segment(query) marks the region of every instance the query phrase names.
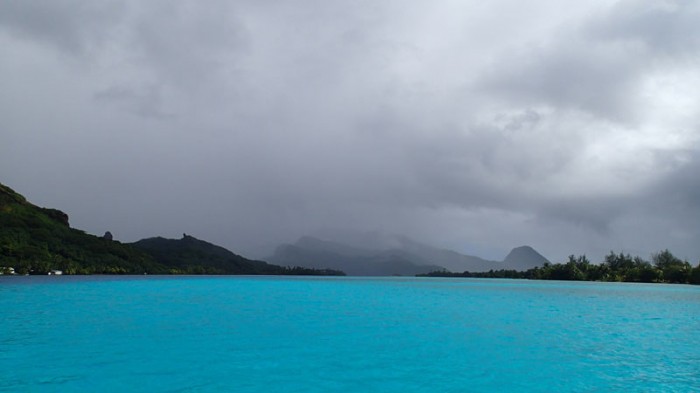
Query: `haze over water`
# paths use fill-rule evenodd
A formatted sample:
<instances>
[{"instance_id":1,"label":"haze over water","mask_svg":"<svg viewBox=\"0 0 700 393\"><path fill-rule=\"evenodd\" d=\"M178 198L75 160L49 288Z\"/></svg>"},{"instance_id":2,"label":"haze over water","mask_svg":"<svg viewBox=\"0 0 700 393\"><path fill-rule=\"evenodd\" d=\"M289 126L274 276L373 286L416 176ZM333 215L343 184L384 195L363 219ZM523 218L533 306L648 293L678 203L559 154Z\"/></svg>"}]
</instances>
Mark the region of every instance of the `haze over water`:
<instances>
[{"instance_id":1,"label":"haze over water","mask_svg":"<svg viewBox=\"0 0 700 393\"><path fill-rule=\"evenodd\" d=\"M0 366L4 371L0 391L203 392L367 392L570 391L683 392L700 391L700 288L681 285L553 282L506 280L387 278L180 277L18 277L0 278Z\"/></svg>"}]
</instances>

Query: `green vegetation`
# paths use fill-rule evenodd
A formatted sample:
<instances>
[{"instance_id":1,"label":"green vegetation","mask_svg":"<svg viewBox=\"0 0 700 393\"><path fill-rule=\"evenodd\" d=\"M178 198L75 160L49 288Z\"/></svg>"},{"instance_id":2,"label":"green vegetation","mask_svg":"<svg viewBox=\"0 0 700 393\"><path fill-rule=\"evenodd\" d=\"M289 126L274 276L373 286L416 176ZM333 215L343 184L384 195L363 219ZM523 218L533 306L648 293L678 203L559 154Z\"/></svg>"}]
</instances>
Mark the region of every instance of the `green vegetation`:
<instances>
[{"instance_id":1,"label":"green vegetation","mask_svg":"<svg viewBox=\"0 0 700 393\"><path fill-rule=\"evenodd\" d=\"M261 261L252 261L232 253L226 249L186 236L181 240L169 240L160 238L148 239L130 245L111 240L111 236L98 237L70 227L67 214L59 210L38 207L28 202L25 198L8 187L0 184L0 274L11 274L13 269L16 274L46 274L54 270L60 270L64 274L262 274L289 275L342 275L338 271L292 268L271 265Z\"/></svg>"},{"instance_id":2,"label":"green vegetation","mask_svg":"<svg viewBox=\"0 0 700 393\"><path fill-rule=\"evenodd\" d=\"M157 263L148 254L117 242L111 242L69 227L67 215L59 210L42 208L27 202L25 198L0 183L0 266L13 267L17 274L46 274L52 270L61 270L65 274L122 274L165 273L167 268Z\"/></svg>"},{"instance_id":3,"label":"green vegetation","mask_svg":"<svg viewBox=\"0 0 700 393\"><path fill-rule=\"evenodd\" d=\"M628 282L700 284L700 264L693 268L688 261L683 261L676 257L667 249L653 255L651 262L645 260L639 257L632 257L628 254L610 252L600 264L591 263L585 255L578 256L570 255L567 262L554 264L546 263L541 267L537 267L525 271L507 270L492 270L488 272L472 272L454 273L443 271L432 272L422 276L435 277L472 277L495 278L513 278L551 280Z\"/></svg>"}]
</instances>

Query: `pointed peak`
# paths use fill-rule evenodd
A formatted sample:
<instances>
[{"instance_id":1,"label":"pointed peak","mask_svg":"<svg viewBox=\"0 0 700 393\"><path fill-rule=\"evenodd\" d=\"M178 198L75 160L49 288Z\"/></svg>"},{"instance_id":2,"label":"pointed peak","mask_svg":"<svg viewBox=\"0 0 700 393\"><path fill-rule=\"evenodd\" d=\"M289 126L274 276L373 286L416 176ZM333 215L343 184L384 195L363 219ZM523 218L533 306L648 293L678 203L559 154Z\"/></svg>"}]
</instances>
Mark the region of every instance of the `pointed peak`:
<instances>
[{"instance_id":1,"label":"pointed peak","mask_svg":"<svg viewBox=\"0 0 700 393\"><path fill-rule=\"evenodd\" d=\"M503 262L510 267L525 268L529 268L542 265L546 262L550 262L547 259L534 249L526 244L512 249L503 261Z\"/></svg>"}]
</instances>

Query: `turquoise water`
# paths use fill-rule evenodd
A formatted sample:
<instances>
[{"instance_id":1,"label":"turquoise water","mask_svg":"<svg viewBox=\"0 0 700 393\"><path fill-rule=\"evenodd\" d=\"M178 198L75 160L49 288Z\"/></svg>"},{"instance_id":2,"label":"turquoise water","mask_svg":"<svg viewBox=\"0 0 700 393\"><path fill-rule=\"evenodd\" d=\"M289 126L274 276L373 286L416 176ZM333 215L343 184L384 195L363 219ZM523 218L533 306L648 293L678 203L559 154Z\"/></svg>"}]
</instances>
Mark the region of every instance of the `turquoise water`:
<instances>
[{"instance_id":1,"label":"turquoise water","mask_svg":"<svg viewBox=\"0 0 700 393\"><path fill-rule=\"evenodd\" d=\"M700 392L700 287L653 284L579 283L511 280L410 278L162 277L4 277L0 278L0 392L525 392L589 392L612 391L639 392Z\"/></svg>"}]
</instances>

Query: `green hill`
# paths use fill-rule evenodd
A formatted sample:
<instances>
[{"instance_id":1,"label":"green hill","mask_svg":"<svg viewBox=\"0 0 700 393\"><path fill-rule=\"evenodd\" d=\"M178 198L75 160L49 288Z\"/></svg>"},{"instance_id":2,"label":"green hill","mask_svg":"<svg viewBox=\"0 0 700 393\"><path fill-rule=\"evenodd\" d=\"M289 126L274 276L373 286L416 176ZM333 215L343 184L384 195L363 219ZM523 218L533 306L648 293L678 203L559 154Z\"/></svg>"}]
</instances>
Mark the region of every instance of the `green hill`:
<instances>
[{"instance_id":1,"label":"green hill","mask_svg":"<svg viewBox=\"0 0 700 393\"><path fill-rule=\"evenodd\" d=\"M17 274L45 274L57 269L66 274L260 274L283 275L344 275L339 271L277 266L261 261L249 260L226 249L186 235L180 240L157 238L145 239L132 244L125 244L111 240L111 236L98 237L70 227L68 215L60 210L43 208L30 203L21 195L4 185L0 184L0 274L13 268Z\"/></svg>"},{"instance_id":2,"label":"green hill","mask_svg":"<svg viewBox=\"0 0 700 393\"><path fill-rule=\"evenodd\" d=\"M343 273L337 271L300 268L287 268L267 263L263 261L250 260L234 253L224 248L184 234L182 239L167 239L159 237L144 239L130 245L153 256L157 262L170 267L173 273L197 274L258 274L281 275L289 274L302 275L339 275Z\"/></svg>"},{"instance_id":3,"label":"green hill","mask_svg":"<svg viewBox=\"0 0 700 393\"><path fill-rule=\"evenodd\" d=\"M166 273L168 268L158 263L147 253L123 244L98 237L70 227L68 221L68 215L59 210L39 207L30 203L21 195L4 185L0 184L0 267L13 267L18 274L45 274L52 270L60 270L67 274L121 274Z\"/></svg>"}]
</instances>

